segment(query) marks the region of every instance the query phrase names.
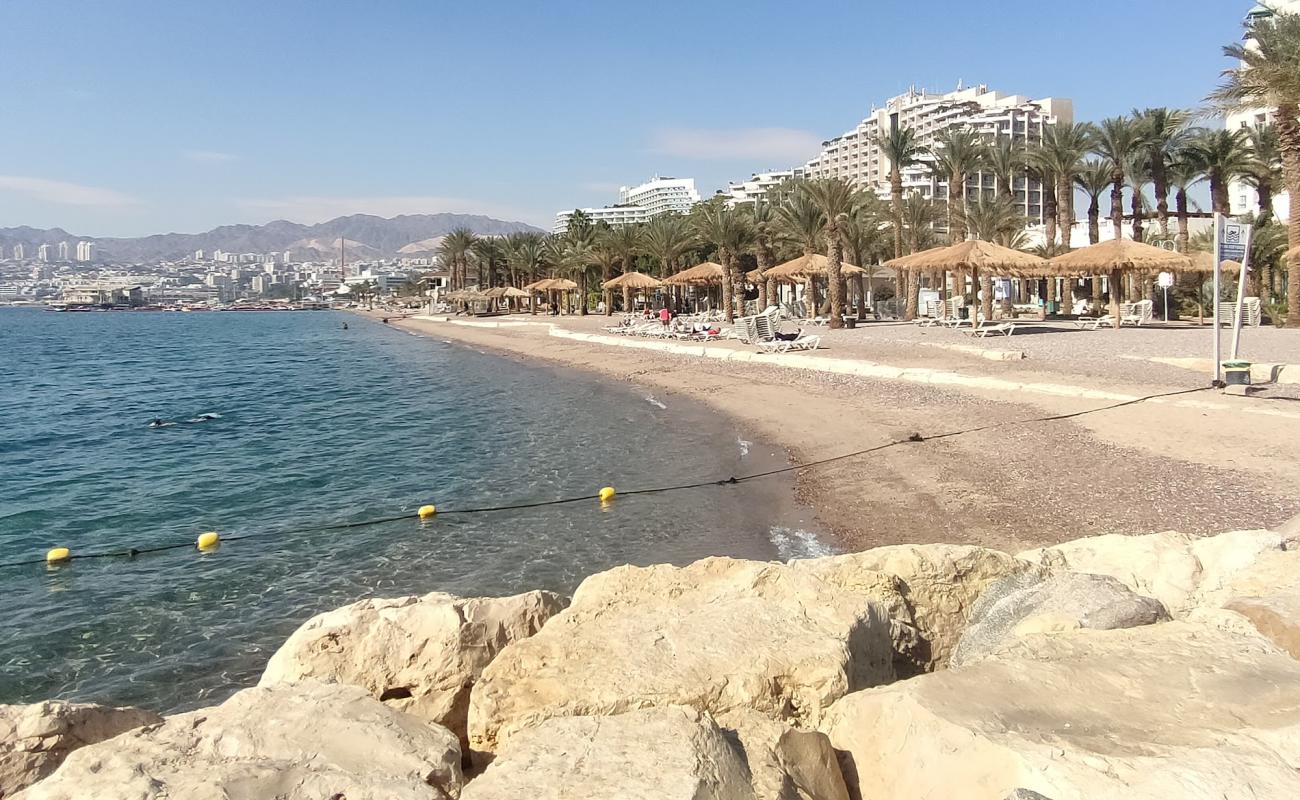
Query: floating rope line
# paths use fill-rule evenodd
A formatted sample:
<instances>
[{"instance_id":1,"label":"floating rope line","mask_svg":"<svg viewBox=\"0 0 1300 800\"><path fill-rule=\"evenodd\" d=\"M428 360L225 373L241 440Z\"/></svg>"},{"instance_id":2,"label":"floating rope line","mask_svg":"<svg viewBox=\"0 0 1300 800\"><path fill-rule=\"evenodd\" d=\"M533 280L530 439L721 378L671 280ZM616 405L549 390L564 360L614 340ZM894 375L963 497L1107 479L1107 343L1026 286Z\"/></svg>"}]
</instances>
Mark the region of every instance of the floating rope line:
<instances>
[{"instance_id":1,"label":"floating rope line","mask_svg":"<svg viewBox=\"0 0 1300 800\"><path fill-rule=\"evenodd\" d=\"M1072 412L999 422L968 428L928 435L918 433L852 452L747 475L650 488L617 491L619 496L643 496L710 487L731 486L773 476L821 466L867 455L903 445L918 444L997 429L1008 426L1065 420L1129 406L1156 399L1202 392L1215 387L1204 386L1147 395L1098 407ZM56 562L48 557L0 563L1 569L92 559L127 558L197 546L192 540L144 548L135 548L78 554L69 553ZM413 514L404 514L347 522L299 527L262 534L245 534L220 537L221 543L258 538L361 528L412 519ZM551 500L459 509L436 510L436 516L446 516L497 513L566 505L605 499L600 493Z\"/></svg>"}]
</instances>

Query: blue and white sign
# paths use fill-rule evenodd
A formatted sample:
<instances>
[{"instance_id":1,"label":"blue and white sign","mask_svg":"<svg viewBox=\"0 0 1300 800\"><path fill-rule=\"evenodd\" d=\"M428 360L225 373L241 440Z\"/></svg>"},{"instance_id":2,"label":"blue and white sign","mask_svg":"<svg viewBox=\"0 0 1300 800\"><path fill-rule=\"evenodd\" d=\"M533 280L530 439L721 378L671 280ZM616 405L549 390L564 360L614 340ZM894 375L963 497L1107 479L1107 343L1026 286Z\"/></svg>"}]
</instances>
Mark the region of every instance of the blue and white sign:
<instances>
[{"instance_id":1,"label":"blue and white sign","mask_svg":"<svg viewBox=\"0 0 1300 800\"><path fill-rule=\"evenodd\" d=\"M1244 261L1250 238L1251 225L1222 218L1219 239L1219 261L1232 260L1239 262Z\"/></svg>"}]
</instances>

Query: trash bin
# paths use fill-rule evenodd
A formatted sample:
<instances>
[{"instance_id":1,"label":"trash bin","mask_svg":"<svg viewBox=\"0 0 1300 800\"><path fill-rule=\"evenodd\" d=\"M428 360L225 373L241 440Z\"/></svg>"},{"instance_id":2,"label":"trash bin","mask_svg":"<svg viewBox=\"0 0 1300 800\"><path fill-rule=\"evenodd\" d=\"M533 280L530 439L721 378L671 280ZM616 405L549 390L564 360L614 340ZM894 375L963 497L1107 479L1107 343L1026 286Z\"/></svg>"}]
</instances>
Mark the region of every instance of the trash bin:
<instances>
[{"instance_id":1,"label":"trash bin","mask_svg":"<svg viewBox=\"0 0 1300 800\"><path fill-rule=\"evenodd\" d=\"M845 318L845 324L847 328L852 329L856 329L856 323L857 319L853 316L849 316Z\"/></svg>"},{"instance_id":2,"label":"trash bin","mask_svg":"<svg viewBox=\"0 0 1300 800\"><path fill-rule=\"evenodd\" d=\"M1225 378L1226 385L1251 385L1251 363L1247 361L1229 361L1223 363L1223 367Z\"/></svg>"}]
</instances>

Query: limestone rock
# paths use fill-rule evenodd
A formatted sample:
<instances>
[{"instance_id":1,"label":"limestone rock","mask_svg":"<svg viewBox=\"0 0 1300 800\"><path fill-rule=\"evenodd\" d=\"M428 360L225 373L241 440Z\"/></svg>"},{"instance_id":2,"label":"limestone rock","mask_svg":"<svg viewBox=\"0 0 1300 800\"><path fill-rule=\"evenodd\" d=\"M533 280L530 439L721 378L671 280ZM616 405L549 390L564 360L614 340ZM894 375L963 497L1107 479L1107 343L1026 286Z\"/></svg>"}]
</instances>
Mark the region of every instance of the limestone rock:
<instances>
[{"instance_id":1,"label":"limestone rock","mask_svg":"<svg viewBox=\"0 0 1300 800\"><path fill-rule=\"evenodd\" d=\"M1222 602L1223 607L1244 617L1264 636L1295 658L1300 659L1300 551L1266 552L1250 566L1240 571L1212 599Z\"/></svg>"},{"instance_id":2,"label":"limestone rock","mask_svg":"<svg viewBox=\"0 0 1300 800\"><path fill-rule=\"evenodd\" d=\"M1104 629L1127 628L1169 620L1168 612L1158 600L1137 595L1114 577L1066 572L1048 577L1027 573L1004 579L991 586L973 606L970 623L961 637L949 665L955 668L975 661L998 648L1006 637L1060 632L1081 628Z\"/></svg>"},{"instance_id":3,"label":"limestone rock","mask_svg":"<svg viewBox=\"0 0 1300 800\"><path fill-rule=\"evenodd\" d=\"M981 662L850 695L834 704L823 725L842 758L851 792L864 800L927 797L959 797L965 800L1002 800L1019 788L1059 800L1152 800L1300 797L1300 664L1261 639L1178 621L1118 630L1079 630L1065 635L1019 638Z\"/></svg>"},{"instance_id":4,"label":"limestone rock","mask_svg":"<svg viewBox=\"0 0 1300 800\"><path fill-rule=\"evenodd\" d=\"M242 690L219 706L169 717L162 724L146 727L73 752L53 775L26 790L22 800L160 800L167 797L191 800L316 800L345 797L349 800L447 800L460 796L461 776L458 742L452 732L384 706L358 687L308 682Z\"/></svg>"},{"instance_id":5,"label":"limestone rock","mask_svg":"<svg viewBox=\"0 0 1300 800\"><path fill-rule=\"evenodd\" d=\"M162 717L150 711L129 707L111 707L94 704L47 701L28 705L0 705L0 798L8 797L52 773L72 751L113 737L132 729L162 721Z\"/></svg>"},{"instance_id":6,"label":"limestone rock","mask_svg":"<svg viewBox=\"0 0 1300 800\"><path fill-rule=\"evenodd\" d=\"M734 800L756 800L744 754L707 714L685 707L663 707L608 717L587 716L551 719L511 737L485 772L465 786L463 800Z\"/></svg>"},{"instance_id":7,"label":"limestone rock","mask_svg":"<svg viewBox=\"0 0 1300 800\"><path fill-rule=\"evenodd\" d=\"M1138 594L1156 598L1176 617L1181 617L1203 602L1204 597L1219 591L1238 572L1252 563L1263 553L1282 549L1282 538L1277 532L1259 530L1231 532L1203 538L1172 532L1133 536L1111 534L1086 538L1020 553L1021 558L1055 569L1113 576Z\"/></svg>"},{"instance_id":8,"label":"limestone rock","mask_svg":"<svg viewBox=\"0 0 1300 800\"><path fill-rule=\"evenodd\" d=\"M887 546L852 554L792 562L792 567L810 572L835 585L875 597L886 603L891 616L896 622L895 645L899 655L898 673L905 676L927 672L945 665L967 624L972 607L988 586L1007 577L1028 572L1041 573L1034 565L1000 551L971 546L931 544ZM877 577L881 574L897 576L897 584L886 584ZM910 639L909 625L918 634Z\"/></svg>"},{"instance_id":9,"label":"limestone rock","mask_svg":"<svg viewBox=\"0 0 1300 800\"><path fill-rule=\"evenodd\" d=\"M815 723L830 703L853 690L893 679L889 622L883 607L868 596L844 591L808 573L778 564L711 558L686 566L621 567L590 577L579 586L569 607L555 617L536 635L507 647L485 670L472 692L469 727L471 748L491 752L513 732L557 716L611 715L650 706L685 705L717 713L743 708L806 724Z\"/></svg>"},{"instance_id":10,"label":"limestone rock","mask_svg":"<svg viewBox=\"0 0 1300 800\"><path fill-rule=\"evenodd\" d=\"M798 729L755 712L741 710L719 715L716 719L726 734L740 746L751 774L756 800L848 800L848 795L835 751L826 735L818 731Z\"/></svg>"},{"instance_id":11,"label":"limestone rock","mask_svg":"<svg viewBox=\"0 0 1300 800\"><path fill-rule=\"evenodd\" d=\"M266 686L308 678L359 686L390 706L452 729L466 745L466 721L470 689L484 668L506 645L532 635L563 606L559 598L550 592L534 591L510 597L465 599L441 593L385 599L368 599L313 617L294 632L269 661L259 685Z\"/></svg>"}]
</instances>

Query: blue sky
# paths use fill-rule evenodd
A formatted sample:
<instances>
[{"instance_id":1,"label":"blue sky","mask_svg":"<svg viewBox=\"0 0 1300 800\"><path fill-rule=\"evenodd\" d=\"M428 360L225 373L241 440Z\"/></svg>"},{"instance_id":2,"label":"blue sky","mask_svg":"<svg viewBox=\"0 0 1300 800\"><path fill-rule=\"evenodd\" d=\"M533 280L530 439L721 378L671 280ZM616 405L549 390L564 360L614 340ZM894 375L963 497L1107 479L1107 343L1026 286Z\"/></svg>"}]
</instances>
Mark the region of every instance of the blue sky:
<instances>
[{"instance_id":1,"label":"blue sky","mask_svg":"<svg viewBox=\"0 0 1300 800\"><path fill-rule=\"evenodd\" d=\"M1219 48L1239 35L1249 0L1095 0L1085 3L860 0L856 2L586 2L450 3L391 0L309 2L0 0L0 225L62 226L79 235L104 236L204 230L221 224L285 218L310 223L346 213L472 212L546 225L558 209L610 203L618 186L658 174L695 177L703 195L758 170L793 166L816 153L818 142L852 127L877 103L913 84L933 90L980 83L1005 92L1072 97L1079 120L1097 119L1147 105L1197 105L1227 65Z\"/></svg>"}]
</instances>

